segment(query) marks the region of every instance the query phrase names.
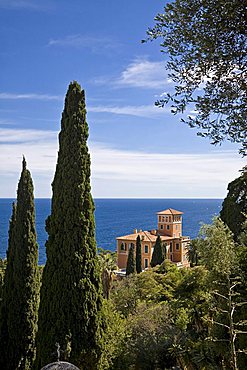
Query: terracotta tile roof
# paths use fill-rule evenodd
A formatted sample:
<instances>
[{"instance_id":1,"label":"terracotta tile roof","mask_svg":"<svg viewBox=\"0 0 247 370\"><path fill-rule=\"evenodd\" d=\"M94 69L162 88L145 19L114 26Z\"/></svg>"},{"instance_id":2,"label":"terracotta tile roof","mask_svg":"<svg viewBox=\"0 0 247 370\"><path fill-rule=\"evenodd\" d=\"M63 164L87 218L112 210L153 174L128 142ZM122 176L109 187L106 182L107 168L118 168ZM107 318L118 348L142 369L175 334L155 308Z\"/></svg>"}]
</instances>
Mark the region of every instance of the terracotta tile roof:
<instances>
[{"instance_id":1,"label":"terracotta tile roof","mask_svg":"<svg viewBox=\"0 0 247 370\"><path fill-rule=\"evenodd\" d=\"M157 212L158 215L180 215L184 213L180 211L178 211L170 208L168 209L167 209L163 211Z\"/></svg>"},{"instance_id":2,"label":"terracotta tile roof","mask_svg":"<svg viewBox=\"0 0 247 370\"><path fill-rule=\"evenodd\" d=\"M115 238L118 240L121 240L136 241L138 235L140 235L141 241L148 242L148 241L153 242L155 242L157 237L157 235L154 235L152 234L148 231L143 231L123 236ZM174 239L173 237L165 236L161 236L161 240L164 241Z\"/></svg>"}]
</instances>

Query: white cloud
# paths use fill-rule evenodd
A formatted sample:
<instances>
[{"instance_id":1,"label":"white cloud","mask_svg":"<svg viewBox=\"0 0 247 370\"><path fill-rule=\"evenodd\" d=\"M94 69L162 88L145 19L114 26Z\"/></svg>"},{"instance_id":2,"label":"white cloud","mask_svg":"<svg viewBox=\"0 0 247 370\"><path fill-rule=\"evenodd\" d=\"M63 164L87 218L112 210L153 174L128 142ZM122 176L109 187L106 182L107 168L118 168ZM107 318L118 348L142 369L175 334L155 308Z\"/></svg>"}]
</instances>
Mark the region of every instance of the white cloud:
<instances>
[{"instance_id":1,"label":"white cloud","mask_svg":"<svg viewBox=\"0 0 247 370\"><path fill-rule=\"evenodd\" d=\"M170 82L168 79L166 69L165 71L165 66L163 62L151 62L145 59L141 60L137 59L128 65L126 69L122 72L120 78L116 79L116 84L120 86L126 87L130 86L134 87L151 88L164 88L165 85Z\"/></svg>"},{"instance_id":2,"label":"white cloud","mask_svg":"<svg viewBox=\"0 0 247 370\"><path fill-rule=\"evenodd\" d=\"M61 96L46 94L28 93L20 93L22 94L10 93L9 93L4 92L0 93L0 100L42 100L46 101L55 100L59 100L59 101L63 99L63 97Z\"/></svg>"},{"instance_id":3,"label":"white cloud","mask_svg":"<svg viewBox=\"0 0 247 370\"><path fill-rule=\"evenodd\" d=\"M19 9L38 10L44 10L44 8L40 2L32 0L0 0L0 8L13 9Z\"/></svg>"},{"instance_id":4,"label":"white cloud","mask_svg":"<svg viewBox=\"0 0 247 370\"><path fill-rule=\"evenodd\" d=\"M216 197L221 198L226 195L227 184L239 175L238 170L245 166L245 161L236 154L230 151L218 152L213 152L206 154L186 154L148 153L144 152L120 150L99 143L91 142L90 149L92 160L92 175L93 193L95 197L157 197L164 198L189 197L193 198L200 197ZM12 130L1 128L0 133L0 174L1 178L0 187L0 197L13 197L16 191L16 186L20 172L22 155L25 155L34 180L37 197L49 197L51 193L51 184L54 174L58 147L57 138L57 133L51 131L31 130Z\"/></svg>"},{"instance_id":5,"label":"white cloud","mask_svg":"<svg viewBox=\"0 0 247 370\"><path fill-rule=\"evenodd\" d=\"M110 185L104 189L106 196L122 196L124 191L124 196L137 197L195 197L216 197L220 198L225 196L228 182L239 176L238 170L242 168L244 164L244 160L232 152L214 152L206 154L183 154L149 153L133 151L126 151L109 148L99 145L92 146L93 178L106 182ZM97 186L97 193L100 189Z\"/></svg>"},{"instance_id":6,"label":"white cloud","mask_svg":"<svg viewBox=\"0 0 247 370\"><path fill-rule=\"evenodd\" d=\"M162 108L157 107L154 105L142 105L140 106L94 106L88 107L88 111L90 112L97 113L107 113L124 115L128 115L141 117L145 117L154 118L158 116L161 116L168 112L170 113L170 109L168 108Z\"/></svg>"},{"instance_id":7,"label":"white cloud","mask_svg":"<svg viewBox=\"0 0 247 370\"><path fill-rule=\"evenodd\" d=\"M169 77L168 78L168 73L165 67L165 63L163 62L154 61L152 62L146 59L136 59L128 65L121 73L119 77L115 77L115 78L107 76L99 76L93 79L94 84L102 85L109 84L116 88L122 88L133 87L149 89L162 89L172 87L173 83Z\"/></svg>"},{"instance_id":8,"label":"white cloud","mask_svg":"<svg viewBox=\"0 0 247 370\"><path fill-rule=\"evenodd\" d=\"M17 143L19 142L23 143L34 142L38 142L44 140L54 140L55 137L56 139L57 133L53 131L36 130L24 129L5 129L0 128L0 143Z\"/></svg>"},{"instance_id":9,"label":"white cloud","mask_svg":"<svg viewBox=\"0 0 247 370\"><path fill-rule=\"evenodd\" d=\"M111 38L107 37L96 37L85 35L78 34L74 35L69 35L64 37L64 38L53 39L49 39L48 46L70 47L82 49L83 48L87 48L96 53L102 53L102 51L106 52L108 50L116 49L121 45L115 41Z\"/></svg>"}]
</instances>

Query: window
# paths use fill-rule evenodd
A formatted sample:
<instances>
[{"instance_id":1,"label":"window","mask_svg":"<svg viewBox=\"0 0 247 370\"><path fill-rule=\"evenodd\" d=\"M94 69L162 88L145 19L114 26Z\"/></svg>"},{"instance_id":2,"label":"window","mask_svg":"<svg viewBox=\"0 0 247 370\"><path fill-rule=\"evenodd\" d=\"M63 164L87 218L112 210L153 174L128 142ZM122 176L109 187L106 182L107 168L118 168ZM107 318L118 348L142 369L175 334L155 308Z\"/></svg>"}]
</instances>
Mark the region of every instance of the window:
<instances>
[{"instance_id":1,"label":"window","mask_svg":"<svg viewBox=\"0 0 247 370\"><path fill-rule=\"evenodd\" d=\"M173 256L171 254L170 259L172 262L173 260Z\"/></svg>"},{"instance_id":2,"label":"window","mask_svg":"<svg viewBox=\"0 0 247 370\"><path fill-rule=\"evenodd\" d=\"M169 216L169 222L171 222L171 216Z\"/></svg>"},{"instance_id":3,"label":"window","mask_svg":"<svg viewBox=\"0 0 247 370\"><path fill-rule=\"evenodd\" d=\"M168 217L166 217L166 222L168 222Z\"/></svg>"},{"instance_id":4,"label":"window","mask_svg":"<svg viewBox=\"0 0 247 370\"><path fill-rule=\"evenodd\" d=\"M170 229L170 225L167 225L167 230L169 230Z\"/></svg>"},{"instance_id":5,"label":"window","mask_svg":"<svg viewBox=\"0 0 247 370\"><path fill-rule=\"evenodd\" d=\"M164 230L163 229L163 225L160 225L160 229Z\"/></svg>"},{"instance_id":6,"label":"window","mask_svg":"<svg viewBox=\"0 0 247 370\"><path fill-rule=\"evenodd\" d=\"M176 250L179 250L179 243L176 243Z\"/></svg>"},{"instance_id":7,"label":"window","mask_svg":"<svg viewBox=\"0 0 247 370\"><path fill-rule=\"evenodd\" d=\"M132 247L135 248L135 247L134 243L129 243L129 247L128 245L129 249Z\"/></svg>"},{"instance_id":8,"label":"window","mask_svg":"<svg viewBox=\"0 0 247 370\"><path fill-rule=\"evenodd\" d=\"M146 257L144 260L144 268L148 268L148 260Z\"/></svg>"},{"instance_id":9,"label":"window","mask_svg":"<svg viewBox=\"0 0 247 370\"><path fill-rule=\"evenodd\" d=\"M159 222L161 222L162 221L162 217L160 215L159 217Z\"/></svg>"},{"instance_id":10,"label":"window","mask_svg":"<svg viewBox=\"0 0 247 370\"><path fill-rule=\"evenodd\" d=\"M145 245L144 248L144 252L147 253L148 253L149 247L148 249L148 245Z\"/></svg>"},{"instance_id":11,"label":"window","mask_svg":"<svg viewBox=\"0 0 247 370\"><path fill-rule=\"evenodd\" d=\"M121 251L125 251L126 249L126 244L122 242L120 248Z\"/></svg>"},{"instance_id":12,"label":"window","mask_svg":"<svg viewBox=\"0 0 247 370\"><path fill-rule=\"evenodd\" d=\"M172 242L170 242L170 253L172 253Z\"/></svg>"}]
</instances>

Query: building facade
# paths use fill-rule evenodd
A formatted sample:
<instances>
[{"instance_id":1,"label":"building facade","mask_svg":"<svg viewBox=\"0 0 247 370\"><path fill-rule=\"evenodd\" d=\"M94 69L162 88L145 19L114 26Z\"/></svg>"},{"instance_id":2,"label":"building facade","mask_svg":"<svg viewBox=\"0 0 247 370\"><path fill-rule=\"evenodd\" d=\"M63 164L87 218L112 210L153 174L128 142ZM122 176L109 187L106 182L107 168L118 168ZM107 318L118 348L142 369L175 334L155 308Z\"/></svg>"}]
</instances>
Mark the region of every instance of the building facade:
<instances>
[{"instance_id":1,"label":"building facade","mask_svg":"<svg viewBox=\"0 0 247 370\"><path fill-rule=\"evenodd\" d=\"M190 240L189 236L182 236L182 212L170 208L168 209L157 213L157 222L158 228L148 231L139 230L135 229L132 234L127 235L116 238L117 242L117 255L118 267L125 270L127 263L129 247L133 246L135 251L137 236L140 234L142 254L142 268L144 269L149 268L155 243L158 235L160 235L163 245L166 249L166 258L177 265L179 267L189 267L188 256L187 257Z\"/></svg>"}]
</instances>

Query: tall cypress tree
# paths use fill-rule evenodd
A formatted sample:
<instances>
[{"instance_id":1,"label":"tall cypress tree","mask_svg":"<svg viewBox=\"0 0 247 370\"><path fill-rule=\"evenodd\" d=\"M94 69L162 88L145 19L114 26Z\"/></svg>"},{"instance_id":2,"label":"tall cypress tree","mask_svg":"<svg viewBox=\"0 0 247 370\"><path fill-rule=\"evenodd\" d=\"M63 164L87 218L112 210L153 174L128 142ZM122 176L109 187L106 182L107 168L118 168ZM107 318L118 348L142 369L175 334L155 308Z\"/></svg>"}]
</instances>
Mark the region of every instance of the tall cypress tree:
<instances>
[{"instance_id":1,"label":"tall cypress tree","mask_svg":"<svg viewBox=\"0 0 247 370\"><path fill-rule=\"evenodd\" d=\"M165 251L163 246L162 243L160 235L158 235L158 236L155 243L154 248L150 265L152 266L150 267L154 267L157 265L159 265L164 261L165 257Z\"/></svg>"},{"instance_id":2,"label":"tall cypress tree","mask_svg":"<svg viewBox=\"0 0 247 370\"><path fill-rule=\"evenodd\" d=\"M0 339L2 348L0 359L1 368L8 370L19 369L33 369L33 365L35 354L35 337L37 329L37 320L39 297L38 247L36 239L35 220L35 213L33 191L33 185L30 173L26 167L26 162L23 157L23 165L17 193L17 206L13 205L12 215L9 230L9 242L7 254L7 264L3 296L3 300L1 308L1 334Z\"/></svg>"},{"instance_id":3,"label":"tall cypress tree","mask_svg":"<svg viewBox=\"0 0 247 370\"><path fill-rule=\"evenodd\" d=\"M129 249L127 263L126 270L126 274L127 276L136 272L136 264L134 252L134 245L131 245Z\"/></svg>"},{"instance_id":4,"label":"tall cypress tree","mask_svg":"<svg viewBox=\"0 0 247 370\"><path fill-rule=\"evenodd\" d=\"M136 271L137 273L141 273L142 271L142 258L141 245L141 241L139 233L136 240Z\"/></svg>"},{"instance_id":5,"label":"tall cypress tree","mask_svg":"<svg viewBox=\"0 0 247 370\"><path fill-rule=\"evenodd\" d=\"M38 353L37 358L37 369L52 361L56 352L55 344L59 343L61 350L61 358L67 360L84 369L96 369L101 353L102 318L100 314L102 303L102 298L99 265L98 267L95 237L94 206L91 194L90 179L90 157L87 146L88 130L86 118L85 95L78 82L73 82L69 86L65 100L65 106L62 116L58 157L55 175L52 185L53 191L51 213L46 222L46 229L48 233L48 240L46 244L47 261L43 273L39 319L39 330L37 340Z\"/></svg>"}]
</instances>

